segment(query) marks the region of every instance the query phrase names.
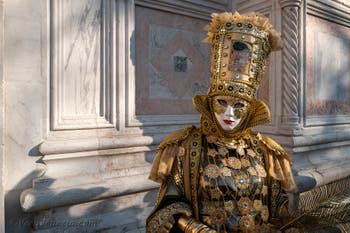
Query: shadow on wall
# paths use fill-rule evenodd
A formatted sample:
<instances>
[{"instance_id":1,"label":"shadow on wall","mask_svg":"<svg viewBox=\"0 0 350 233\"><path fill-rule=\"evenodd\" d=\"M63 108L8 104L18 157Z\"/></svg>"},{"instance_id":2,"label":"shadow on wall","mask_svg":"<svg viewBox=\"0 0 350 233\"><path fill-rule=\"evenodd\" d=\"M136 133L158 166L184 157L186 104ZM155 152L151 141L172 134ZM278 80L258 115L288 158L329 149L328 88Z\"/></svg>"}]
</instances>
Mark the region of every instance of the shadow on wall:
<instances>
[{"instance_id":1,"label":"shadow on wall","mask_svg":"<svg viewBox=\"0 0 350 233\"><path fill-rule=\"evenodd\" d=\"M43 177L43 171L36 170L24 177L13 189L14 190L6 194L6 232L9 233L45 232L49 233L58 232L76 233L89 232L111 232L115 233L130 232L144 232L144 220L152 208L156 195L155 191L132 194L128 196L117 196L90 202L77 204L80 199L85 200L84 195L87 195L91 199L97 198L109 190L105 187L81 188L76 188L61 190L53 186L56 180L48 177ZM20 196L22 192L27 192L26 198L30 199L25 201L32 206L37 206L42 210L25 213L22 209L20 202ZM45 206L42 203L42 198L46 198L49 202L58 203L56 208L45 210ZM33 178L39 180L34 188L23 191L23 187ZM37 147L33 147L28 154L30 156L42 156L38 151ZM141 201L135 205L129 203L133 203L133 199ZM41 157L36 163L43 163ZM42 184L39 179L44 179ZM68 204L67 200L72 202ZM64 167L61 171L64 172Z\"/></svg>"}]
</instances>

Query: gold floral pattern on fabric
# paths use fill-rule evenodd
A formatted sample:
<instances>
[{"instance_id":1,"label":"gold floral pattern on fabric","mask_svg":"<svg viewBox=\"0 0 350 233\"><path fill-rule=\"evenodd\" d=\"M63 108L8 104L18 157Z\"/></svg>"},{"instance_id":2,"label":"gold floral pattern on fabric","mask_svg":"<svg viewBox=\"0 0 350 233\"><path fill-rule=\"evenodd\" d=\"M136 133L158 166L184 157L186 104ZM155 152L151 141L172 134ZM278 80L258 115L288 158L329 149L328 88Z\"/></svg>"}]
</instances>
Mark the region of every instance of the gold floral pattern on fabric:
<instances>
[{"instance_id":1,"label":"gold floral pattern on fabric","mask_svg":"<svg viewBox=\"0 0 350 233\"><path fill-rule=\"evenodd\" d=\"M217 188L213 189L210 189L210 195L212 199L216 199L219 200L222 196L222 192Z\"/></svg>"},{"instance_id":2,"label":"gold floral pattern on fabric","mask_svg":"<svg viewBox=\"0 0 350 233\"><path fill-rule=\"evenodd\" d=\"M255 211L260 212L262 208L262 201L260 200L254 200L253 204L254 210L257 210Z\"/></svg>"},{"instance_id":3,"label":"gold floral pattern on fabric","mask_svg":"<svg viewBox=\"0 0 350 233\"><path fill-rule=\"evenodd\" d=\"M241 162L242 167L245 168L250 167L250 165L251 165L249 160L243 158L243 159L240 160Z\"/></svg>"},{"instance_id":4,"label":"gold floral pattern on fabric","mask_svg":"<svg viewBox=\"0 0 350 233\"><path fill-rule=\"evenodd\" d=\"M257 154L253 151L255 150L249 149L247 149L247 155L252 156L250 157L255 157L256 155Z\"/></svg>"},{"instance_id":5,"label":"gold floral pattern on fabric","mask_svg":"<svg viewBox=\"0 0 350 233\"><path fill-rule=\"evenodd\" d=\"M232 174L230 169L226 167L222 167L224 168L221 168L221 173L223 176L230 177Z\"/></svg>"},{"instance_id":6,"label":"gold floral pattern on fabric","mask_svg":"<svg viewBox=\"0 0 350 233\"><path fill-rule=\"evenodd\" d=\"M251 146L251 138L239 140L230 140L231 145L224 144L221 139L212 143L208 143L206 150L209 156L203 156L201 160L201 169L203 172L200 178L200 184L201 188L199 193L203 194L201 201L200 214L201 212L201 220L211 228L221 232L236 232L238 228L240 232L258 232L257 228L262 223L261 216L262 206L267 205L266 199L262 199L265 186L267 196L267 181L263 176L267 175L264 165L263 155L255 151ZM241 228L239 220L243 218L242 222L248 223L250 227ZM224 211L227 215L220 215L217 209ZM214 212L218 215L215 221L212 216ZM242 154L238 153L237 148L242 148ZM260 216L255 220L255 216ZM222 219L227 219L221 223Z\"/></svg>"},{"instance_id":7,"label":"gold floral pattern on fabric","mask_svg":"<svg viewBox=\"0 0 350 233\"><path fill-rule=\"evenodd\" d=\"M227 159L227 166L228 166L234 169L241 169L241 161L238 159L234 157L230 157L228 158Z\"/></svg>"},{"instance_id":8,"label":"gold floral pattern on fabric","mask_svg":"<svg viewBox=\"0 0 350 233\"><path fill-rule=\"evenodd\" d=\"M252 216L247 215L242 217L241 218L239 222L240 227L242 231L243 232L245 233L250 232L254 232L255 226L254 220Z\"/></svg>"},{"instance_id":9,"label":"gold floral pattern on fabric","mask_svg":"<svg viewBox=\"0 0 350 233\"><path fill-rule=\"evenodd\" d=\"M204 173L204 174L210 178L214 178L213 179L217 178L220 174L219 168L214 164L209 164L206 168L205 166Z\"/></svg>"},{"instance_id":10,"label":"gold floral pattern on fabric","mask_svg":"<svg viewBox=\"0 0 350 233\"><path fill-rule=\"evenodd\" d=\"M211 214L210 216L213 224L217 225L221 225L225 223L227 219L227 217L226 213L223 209L219 208L216 208Z\"/></svg>"},{"instance_id":11,"label":"gold floral pattern on fabric","mask_svg":"<svg viewBox=\"0 0 350 233\"><path fill-rule=\"evenodd\" d=\"M225 201L224 204L224 209L228 212L230 213L233 212L234 208L235 210L235 203L231 200L229 201Z\"/></svg>"},{"instance_id":12,"label":"gold floral pattern on fabric","mask_svg":"<svg viewBox=\"0 0 350 233\"><path fill-rule=\"evenodd\" d=\"M237 205L238 203L238 208L241 214L244 215L249 214L253 207L253 204L251 200L247 197L243 197L238 201Z\"/></svg>"},{"instance_id":13,"label":"gold floral pattern on fabric","mask_svg":"<svg viewBox=\"0 0 350 233\"><path fill-rule=\"evenodd\" d=\"M255 167L249 167L247 170L249 174L253 176L257 176L257 171L253 168Z\"/></svg>"},{"instance_id":14,"label":"gold floral pattern on fabric","mask_svg":"<svg viewBox=\"0 0 350 233\"><path fill-rule=\"evenodd\" d=\"M261 218L264 222L268 222L267 221L269 217L269 210L267 206L265 205L263 205L261 211Z\"/></svg>"},{"instance_id":15,"label":"gold floral pattern on fabric","mask_svg":"<svg viewBox=\"0 0 350 233\"><path fill-rule=\"evenodd\" d=\"M215 143L218 139L218 137L214 135L210 135L206 137L207 141L207 142L211 143Z\"/></svg>"},{"instance_id":16,"label":"gold floral pattern on fabric","mask_svg":"<svg viewBox=\"0 0 350 233\"><path fill-rule=\"evenodd\" d=\"M242 172L240 172L237 176L234 182L235 182L235 184L238 188L239 189L246 189L248 188L250 183L250 179L249 179L248 175Z\"/></svg>"},{"instance_id":17,"label":"gold floral pattern on fabric","mask_svg":"<svg viewBox=\"0 0 350 233\"><path fill-rule=\"evenodd\" d=\"M255 168L257 172L260 177L266 177L267 173L266 175L266 170L265 169L262 165L258 164L255 166Z\"/></svg>"}]
</instances>

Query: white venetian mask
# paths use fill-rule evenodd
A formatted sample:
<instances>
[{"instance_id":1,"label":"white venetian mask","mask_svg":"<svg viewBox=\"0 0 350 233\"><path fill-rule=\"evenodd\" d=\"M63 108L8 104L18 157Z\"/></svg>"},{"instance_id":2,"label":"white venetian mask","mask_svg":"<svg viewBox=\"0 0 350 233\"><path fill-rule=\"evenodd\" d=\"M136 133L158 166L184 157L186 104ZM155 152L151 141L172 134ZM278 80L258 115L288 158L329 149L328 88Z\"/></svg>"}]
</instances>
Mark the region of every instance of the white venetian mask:
<instances>
[{"instance_id":1,"label":"white venetian mask","mask_svg":"<svg viewBox=\"0 0 350 233\"><path fill-rule=\"evenodd\" d=\"M229 96L215 96L212 100L212 104L215 116L217 121L223 130L230 131L234 129L240 122L242 118L242 115L245 114L248 103L248 102L242 99Z\"/></svg>"}]
</instances>

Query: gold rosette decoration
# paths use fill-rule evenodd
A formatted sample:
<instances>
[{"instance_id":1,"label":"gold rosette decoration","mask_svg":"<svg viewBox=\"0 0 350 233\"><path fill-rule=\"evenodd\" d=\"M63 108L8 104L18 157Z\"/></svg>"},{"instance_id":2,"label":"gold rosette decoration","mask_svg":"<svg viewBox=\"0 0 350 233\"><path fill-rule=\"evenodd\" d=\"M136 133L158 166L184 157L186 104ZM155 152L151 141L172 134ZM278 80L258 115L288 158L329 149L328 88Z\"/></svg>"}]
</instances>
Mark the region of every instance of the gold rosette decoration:
<instances>
[{"instance_id":1,"label":"gold rosette decoration","mask_svg":"<svg viewBox=\"0 0 350 233\"><path fill-rule=\"evenodd\" d=\"M213 179L217 178L220 174L220 170L217 166L213 164L210 164L206 166L204 170L204 174L210 178L214 178Z\"/></svg>"},{"instance_id":2,"label":"gold rosette decoration","mask_svg":"<svg viewBox=\"0 0 350 233\"><path fill-rule=\"evenodd\" d=\"M225 201L224 204L224 208L228 213L232 213L235 208L235 203L231 200L229 201Z\"/></svg>"},{"instance_id":3,"label":"gold rosette decoration","mask_svg":"<svg viewBox=\"0 0 350 233\"><path fill-rule=\"evenodd\" d=\"M234 169L239 169L237 170L241 169L241 161L237 158L233 157L229 157L228 159L227 157L227 166L228 166Z\"/></svg>"},{"instance_id":4,"label":"gold rosette decoration","mask_svg":"<svg viewBox=\"0 0 350 233\"><path fill-rule=\"evenodd\" d=\"M227 217L226 213L223 209L217 208L214 210L213 211L210 216L212 223L218 226L219 226L225 223L227 219Z\"/></svg>"},{"instance_id":5,"label":"gold rosette decoration","mask_svg":"<svg viewBox=\"0 0 350 233\"><path fill-rule=\"evenodd\" d=\"M242 217L241 218L239 222L240 228L242 231L242 232L246 233L250 232L254 232L255 228L255 225L254 220L252 216L247 215Z\"/></svg>"},{"instance_id":6,"label":"gold rosette decoration","mask_svg":"<svg viewBox=\"0 0 350 233\"><path fill-rule=\"evenodd\" d=\"M241 189L246 189L248 188L250 183L250 179L249 179L248 175L242 172L240 172L238 176L237 174L235 181L235 184L237 188L243 190Z\"/></svg>"},{"instance_id":7,"label":"gold rosette decoration","mask_svg":"<svg viewBox=\"0 0 350 233\"><path fill-rule=\"evenodd\" d=\"M244 197L240 198L240 199L237 204L238 204L238 208L241 214L244 215L248 214L253 208L253 204L251 200L247 197Z\"/></svg>"},{"instance_id":8,"label":"gold rosette decoration","mask_svg":"<svg viewBox=\"0 0 350 233\"><path fill-rule=\"evenodd\" d=\"M228 168L227 167L223 167L222 169L221 167L221 172L223 176L230 177L231 175L231 170Z\"/></svg>"}]
</instances>

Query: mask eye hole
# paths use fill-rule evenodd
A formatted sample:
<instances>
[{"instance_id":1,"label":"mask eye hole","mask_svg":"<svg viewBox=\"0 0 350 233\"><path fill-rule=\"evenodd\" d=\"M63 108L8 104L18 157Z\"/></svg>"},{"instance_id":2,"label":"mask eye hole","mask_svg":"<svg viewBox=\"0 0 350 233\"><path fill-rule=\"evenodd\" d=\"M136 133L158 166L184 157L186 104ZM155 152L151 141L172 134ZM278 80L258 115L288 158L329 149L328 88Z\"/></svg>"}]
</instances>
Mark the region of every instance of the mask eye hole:
<instances>
[{"instance_id":1,"label":"mask eye hole","mask_svg":"<svg viewBox=\"0 0 350 233\"><path fill-rule=\"evenodd\" d=\"M234 50L239 51L241 51L249 48L248 47L245 43L240 42L236 42L232 44L234 45L233 46Z\"/></svg>"},{"instance_id":2,"label":"mask eye hole","mask_svg":"<svg viewBox=\"0 0 350 233\"><path fill-rule=\"evenodd\" d=\"M242 108L246 105L245 104L240 102L237 102L233 104L233 107L236 108Z\"/></svg>"},{"instance_id":3,"label":"mask eye hole","mask_svg":"<svg viewBox=\"0 0 350 233\"><path fill-rule=\"evenodd\" d=\"M217 99L217 102L221 105L225 107L227 107L227 101L222 99Z\"/></svg>"}]
</instances>

